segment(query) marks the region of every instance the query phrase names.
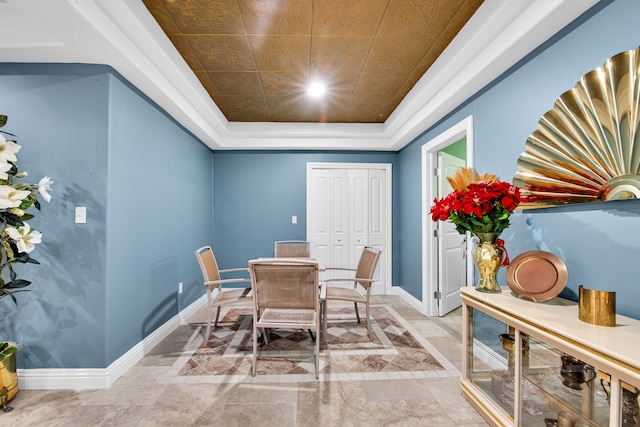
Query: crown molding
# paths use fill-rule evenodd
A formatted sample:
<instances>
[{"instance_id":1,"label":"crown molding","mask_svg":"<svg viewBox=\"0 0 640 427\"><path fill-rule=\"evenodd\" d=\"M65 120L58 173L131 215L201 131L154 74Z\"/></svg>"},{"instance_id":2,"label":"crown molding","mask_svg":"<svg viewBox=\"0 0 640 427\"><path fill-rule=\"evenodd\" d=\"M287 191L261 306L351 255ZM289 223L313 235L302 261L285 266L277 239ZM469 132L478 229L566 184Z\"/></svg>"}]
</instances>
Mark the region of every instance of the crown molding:
<instances>
[{"instance_id":1,"label":"crown molding","mask_svg":"<svg viewBox=\"0 0 640 427\"><path fill-rule=\"evenodd\" d=\"M4 62L73 62L109 65L161 107L178 122L213 150L356 150L397 151L401 149L595 4L599 0L540 0L518 1L486 0L436 62L418 82L384 124L276 123L250 123L228 122L141 1L125 0L6 0L0 4L3 20L11 21L11 26L0 31L0 52ZM11 32L11 27L23 29Z\"/></svg>"}]
</instances>

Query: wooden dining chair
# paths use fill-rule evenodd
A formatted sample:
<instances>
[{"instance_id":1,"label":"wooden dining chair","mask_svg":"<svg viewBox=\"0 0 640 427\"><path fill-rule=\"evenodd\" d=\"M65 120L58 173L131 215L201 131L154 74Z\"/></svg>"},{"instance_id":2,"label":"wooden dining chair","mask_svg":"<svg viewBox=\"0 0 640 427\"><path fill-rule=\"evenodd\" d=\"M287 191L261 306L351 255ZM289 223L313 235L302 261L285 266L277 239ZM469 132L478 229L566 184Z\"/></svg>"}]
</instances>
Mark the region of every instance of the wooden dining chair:
<instances>
[{"instance_id":1,"label":"wooden dining chair","mask_svg":"<svg viewBox=\"0 0 640 427\"><path fill-rule=\"evenodd\" d=\"M233 288L225 288L223 287L230 284L247 283L251 282L250 277L241 277L222 279L220 275L228 273L248 272L247 268L238 268L219 270L215 256L210 246L204 246L194 251L203 276L203 283L207 291L207 313L206 326L203 347L207 347L211 331L211 323L212 311L216 310L215 320L213 328L215 329L219 320L220 311L222 306L233 305L243 303L251 303L249 295L251 287Z\"/></svg>"},{"instance_id":2,"label":"wooden dining chair","mask_svg":"<svg viewBox=\"0 0 640 427\"><path fill-rule=\"evenodd\" d=\"M326 272L335 271L344 272L354 277L336 277L328 279L324 282L326 285L325 297L322 301L322 336L326 338L327 322L327 304L329 300L349 301L354 303L356 316L358 323L361 323L361 321L358 309L358 304L365 304L365 315L367 332L370 339L372 339L370 321L370 300L371 290L374 280L374 274L381 254L381 250L371 247L365 247L362 252L358 265L356 269L348 268L335 268L330 267L326 268ZM338 284L343 284L343 286L335 286ZM344 284L352 284L345 287Z\"/></svg>"},{"instance_id":3,"label":"wooden dining chair","mask_svg":"<svg viewBox=\"0 0 640 427\"><path fill-rule=\"evenodd\" d=\"M253 316L253 354L252 375L255 376L258 356L257 348L258 340L258 330L277 329L298 329L315 331L317 338L320 333L320 300L324 295L324 287L319 288L318 275L318 265L316 261L300 259L292 259L280 260L275 258L249 261L249 267L254 305ZM319 378L319 347L320 339L316 339L314 344L315 376Z\"/></svg>"},{"instance_id":4,"label":"wooden dining chair","mask_svg":"<svg viewBox=\"0 0 640 427\"><path fill-rule=\"evenodd\" d=\"M287 241L276 241L274 251L275 257L280 258L307 258L311 257L311 246L310 242L306 241L289 240Z\"/></svg>"}]
</instances>

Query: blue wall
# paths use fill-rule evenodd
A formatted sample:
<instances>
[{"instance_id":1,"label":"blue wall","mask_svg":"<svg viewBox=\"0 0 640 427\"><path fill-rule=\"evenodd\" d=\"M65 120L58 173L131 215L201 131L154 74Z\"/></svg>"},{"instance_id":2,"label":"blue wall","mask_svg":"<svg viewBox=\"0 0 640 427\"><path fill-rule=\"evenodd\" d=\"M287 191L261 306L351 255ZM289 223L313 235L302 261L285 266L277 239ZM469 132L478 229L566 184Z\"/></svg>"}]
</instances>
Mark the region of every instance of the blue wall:
<instances>
[{"instance_id":1,"label":"blue wall","mask_svg":"<svg viewBox=\"0 0 640 427\"><path fill-rule=\"evenodd\" d=\"M213 236L212 225L213 209L212 162L213 156L210 149L189 134L144 97L114 76L110 75L109 111L110 137L108 159L107 260L106 293L107 321L107 362L113 361L204 293L201 274L194 255L195 248L211 244ZM179 281L184 283L184 293L177 294Z\"/></svg>"},{"instance_id":2,"label":"blue wall","mask_svg":"<svg viewBox=\"0 0 640 427\"><path fill-rule=\"evenodd\" d=\"M420 183L420 147L467 116L474 115L475 166L478 171L495 173L504 180L511 181L517 169L517 160L530 133L535 130L539 119L552 105L560 94L573 87L582 75L600 66L610 57L620 52L637 48L640 43L640 26L636 25L640 12L640 1L619 0L598 6L598 12L590 11L568 30L544 46L500 79L400 152L401 188L401 250L403 261L401 268L401 283L417 298L422 294L418 284L421 279L420 263L415 255L420 253L420 237L414 231L422 226L423 218L419 218L421 194ZM637 260L640 253L640 200L631 200L527 211L514 215L511 227L502 234L511 257L530 250L546 250L559 256L567 266L569 274L568 284L561 296L576 300L578 286L617 292L617 312L640 319L640 288L637 276ZM503 268L498 281L506 285Z\"/></svg>"},{"instance_id":3,"label":"blue wall","mask_svg":"<svg viewBox=\"0 0 640 427\"><path fill-rule=\"evenodd\" d=\"M17 308L9 298L0 300L0 338L21 342L24 348L17 359L20 368L104 368L203 293L200 274L192 250L212 240L212 153L137 91L128 86L109 67L81 65L0 64L0 112L10 117L4 130L16 134L22 147L18 157L21 169L29 172L28 182L37 182L42 175L50 175L55 182L52 201L30 223L43 233L43 241L32 254L43 265L22 268L19 275L34 282L27 292L19 294ZM74 224L74 206L87 206L87 224ZM178 281L185 283L185 293L177 297Z\"/></svg>"},{"instance_id":4,"label":"blue wall","mask_svg":"<svg viewBox=\"0 0 640 427\"><path fill-rule=\"evenodd\" d=\"M397 165L397 153L373 152L338 152L220 151L214 153L214 249L221 268L229 268L246 265L247 260L263 256L272 256L274 241L306 238L306 162L388 163L392 163L392 215L394 219L393 242L394 247L400 243L395 219L398 214L400 182ZM398 283L398 253L394 251L392 283ZM291 215L298 215L297 225L291 224Z\"/></svg>"},{"instance_id":5,"label":"blue wall","mask_svg":"<svg viewBox=\"0 0 640 427\"><path fill-rule=\"evenodd\" d=\"M421 146L472 113L475 119L475 167L511 180L528 135L535 129L538 120L561 93L572 87L583 74L601 65L610 56L640 45L640 28L635 22L640 13L640 2L620 0L598 6L599 12L589 14L398 153L358 152L213 152L209 150L108 67L83 65L0 64L0 113L10 116L6 130L16 134L23 149L19 154L20 168L29 172L30 182L48 174L55 180L53 199L31 223L43 233L43 242L32 255L43 264L20 269L20 274L34 282L29 291L18 296L18 308L9 299L0 300L0 338L21 341L25 349L17 360L20 368L104 368L204 293L193 249L212 243L222 268L246 265L247 259L272 253L274 240L306 238L306 162L340 162L393 163L393 283L420 299L421 295L421 229L427 218L421 218ZM563 295L575 299L578 287L618 291L618 312L640 319L640 293L635 265L640 248L640 201L620 201L517 213L504 236L511 256L537 248L560 255L569 269L569 283ZM87 225L73 224L74 206L87 206ZM177 282L184 281L185 293L177 296ZM298 225L290 224L291 215L298 215Z\"/></svg>"}]
</instances>

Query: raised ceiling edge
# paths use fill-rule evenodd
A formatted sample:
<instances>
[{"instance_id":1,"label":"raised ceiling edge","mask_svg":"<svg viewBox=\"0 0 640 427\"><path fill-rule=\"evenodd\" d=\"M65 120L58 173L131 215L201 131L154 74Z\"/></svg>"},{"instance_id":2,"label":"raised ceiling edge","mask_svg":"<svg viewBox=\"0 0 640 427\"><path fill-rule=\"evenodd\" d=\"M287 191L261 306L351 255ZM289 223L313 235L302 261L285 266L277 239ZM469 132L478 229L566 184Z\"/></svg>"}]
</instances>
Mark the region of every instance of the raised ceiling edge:
<instances>
[{"instance_id":1,"label":"raised ceiling edge","mask_svg":"<svg viewBox=\"0 0 640 427\"><path fill-rule=\"evenodd\" d=\"M9 0L10 5L60 38L65 48L45 46L32 49L7 52L3 61L107 63L166 111L188 130L213 150L256 149L368 150L398 151L546 40L595 4L598 0L505 2L500 0L486 0L433 67L419 82L384 124L323 124L273 123L229 123L212 100L141 1L109 0L80 1L76 0L49 0L45 8L39 0Z\"/></svg>"}]
</instances>

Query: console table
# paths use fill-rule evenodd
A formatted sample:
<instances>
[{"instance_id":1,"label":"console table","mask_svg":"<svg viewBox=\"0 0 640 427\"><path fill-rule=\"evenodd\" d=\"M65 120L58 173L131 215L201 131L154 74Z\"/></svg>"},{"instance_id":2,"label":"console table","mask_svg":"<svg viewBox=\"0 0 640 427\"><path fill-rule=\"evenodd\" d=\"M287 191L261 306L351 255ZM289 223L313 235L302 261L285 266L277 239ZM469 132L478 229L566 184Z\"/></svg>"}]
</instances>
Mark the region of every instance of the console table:
<instances>
[{"instance_id":1,"label":"console table","mask_svg":"<svg viewBox=\"0 0 640 427\"><path fill-rule=\"evenodd\" d=\"M462 287L463 341L462 389L465 396L490 424L498 426L538 426L553 425L559 419L568 419L573 425L606 426L627 426L640 425L638 410L638 393L640 386L640 320L617 315L615 327L603 327L578 320L578 303L557 297L549 301L536 303L520 299L507 287L502 287L502 293L492 294L479 292L472 287ZM488 337L483 332L482 321L488 317L504 323L504 333Z\"/></svg>"}]
</instances>

